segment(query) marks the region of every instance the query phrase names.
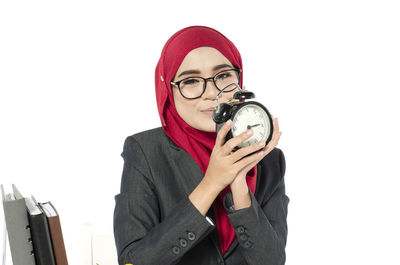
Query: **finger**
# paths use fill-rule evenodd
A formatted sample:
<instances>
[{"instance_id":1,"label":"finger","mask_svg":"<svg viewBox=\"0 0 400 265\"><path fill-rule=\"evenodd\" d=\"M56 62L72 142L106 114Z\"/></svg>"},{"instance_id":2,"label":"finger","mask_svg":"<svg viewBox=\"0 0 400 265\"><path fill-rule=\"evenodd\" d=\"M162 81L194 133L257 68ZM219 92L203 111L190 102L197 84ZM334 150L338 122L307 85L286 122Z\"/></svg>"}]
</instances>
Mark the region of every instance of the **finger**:
<instances>
[{"instance_id":1,"label":"finger","mask_svg":"<svg viewBox=\"0 0 400 265\"><path fill-rule=\"evenodd\" d=\"M216 143L214 144L218 147L220 147L224 144L226 136L232 125L232 121L230 118L222 127L219 131L216 138Z\"/></svg>"},{"instance_id":2,"label":"finger","mask_svg":"<svg viewBox=\"0 0 400 265\"><path fill-rule=\"evenodd\" d=\"M247 173L261 160L257 160L253 162L245 167L246 168L241 169L239 173L237 174L240 175L247 175Z\"/></svg>"},{"instance_id":3,"label":"finger","mask_svg":"<svg viewBox=\"0 0 400 265\"><path fill-rule=\"evenodd\" d=\"M251 163L246 167L246 172L247 170L246 175L249 170L250 170L259 163L262 158L262 157L260 154L258 158L257 156L257 159Z\"/></svg>"},{"instance_id":4,"label":"finger","mask_svg":"<svg viewBox=\"0 0 400 265\"><path fill-rule=\"evenodd\" d=\"M266 155L275 148L276 144L277 145L281 135L281 132L279 132L276 137L271 140L263 149L265 153L265 155Z\"/></svg>"},{"instance_id":5,"label":"finger","mask_svg":"<svg viewBox=\"0 0 400 265\"><path fill-rule=\"evenodd\" d=\"M274 129L275 127L276 132L279 132L279 127L278 118L275 118L275 124Z\"/></svg>"},{"instance_id":6,"label":"finger","mask_svg":"<svg viewBox=\"0 0 400 265\"><path fill-rule=\"evenodd\" d=\"M257 165L261 159L258 159L252 163L247 167L247 171L246 173L247 175L248 171L250 171L253 167Z\"/></svg>"},{"instance_id":7,"label":"finger","mask_svg":"<svg viewBox=\"0 0 400 265\"><path fill-rule=\"evenodd\" d=\"M241 159L245 156L258 150L262 149L265 145L265 141L261 141L259 142L246 147L242 148L235 152L231 155L232 162L236 162Z\"/></svg>"},{"instance_id":8,"label":"finger","mask_svg":"<svg viewBox=\"0 0 400 265\"><path fill-rule=\"evenodd\" d=\"M268 147L272 149L276 146L278 142L280 137L280 133L276 133L269 143L268 142Z\"/></svg>"},{"instance_id":9,"label":"finger","mask_svg":"<svg viewBox=\"0 0 400 265\"><path fill-rule=\"evenodd\" d=\"M248 139L253 135L253 131L254 130L250 129L243 132L239 135L230 139L225 143L223 147L224 149L224 153L226 154L230 154L234 148L247 139Z\"/></svg>"},{"instance_id":10,"label":"finger","mask_svg":"<svg viewBox=\"0 0 400 265\"><path fill-rule=\"evenodd\" d=\"M276 143L276 145L278 141L281 134L280 130L279 132L279 127L278 120L276 117L276 123L274 133L274 140Z\"/></svg>"},{"instance_id":11,"label":"finger","mask_svg":"<svg viewBox=\"0 0 400 265\"><path fill-rule=\"evenodd\" d=\"M274 138L275 143L275 147L277 145L282 134L282 132L278 132L276 135L275 140Z\"/></svg>"},{"instance_id":12,"label":"finger","mask_svg":"<svg viewBox=\"0 0 400 265\"><path fill-rule=\"evenodd\" d=\"M278 120L277 118L273 118L272 121L273 130L272 132L274 136L275 132L279 131L279 127Z\"/></svg>"},{"instance_id":13,"label":"finger","mask_svg":"<svg viewBox=\"0 0 400 265\"><path fill-rule=\"evenodd\" d=\"M257 161L257 163L261 160L264 155L264 153L263 149L255 153L250 156L244 158L233 164L235 166L240 169L245 167L245 166L249 164Z\"/></svg>"},{"instance_id":14,"label":"finger","mask_svg":"<svg viewBox=\"0 0 400 265\"><path fill-rule=\"evenodd\" d=\"M276 117L273 121L273 133L271 139L271 141L275 141L276 138L279 134L279 127L278 120Z\"/></svg>"}]
</instances>

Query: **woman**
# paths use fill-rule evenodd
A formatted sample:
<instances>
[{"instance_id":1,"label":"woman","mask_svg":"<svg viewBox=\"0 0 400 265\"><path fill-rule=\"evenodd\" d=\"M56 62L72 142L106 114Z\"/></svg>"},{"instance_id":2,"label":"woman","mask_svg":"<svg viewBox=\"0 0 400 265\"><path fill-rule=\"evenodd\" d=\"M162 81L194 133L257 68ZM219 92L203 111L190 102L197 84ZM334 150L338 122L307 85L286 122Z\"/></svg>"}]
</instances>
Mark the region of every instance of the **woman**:
<instances>
[{"instance_id":1,"label":"woman","mask_svg":"<svg viewBox=\"0 0 400 265\"><path fill-rule=\"evenodd\" d=\"M115 196L116 202L114 214L114 232L119 264L270 264L276 265L285 263L285 250L287 235L287 210L289 199L285 194L284 176L285 172L285 159L282 151L276 148L280 135L277 119L273 119L274 127L273 137L269 144L260 143L232 152L233 148L251 136L246 132L225 142L225 137L232 124L229 120L217 134L211 112L216 107L216 96L228 77L242 85L242 65L240 53L231 41L214 29L201 26L191 26L176 32L165 44L155 71L156 97L162 126L126 137L122 154L124 161L120 194ZM220 102L227 102L237 90L221 93ZM260 151L245 157L256 150Z\"/></svg>"}]
</instances>

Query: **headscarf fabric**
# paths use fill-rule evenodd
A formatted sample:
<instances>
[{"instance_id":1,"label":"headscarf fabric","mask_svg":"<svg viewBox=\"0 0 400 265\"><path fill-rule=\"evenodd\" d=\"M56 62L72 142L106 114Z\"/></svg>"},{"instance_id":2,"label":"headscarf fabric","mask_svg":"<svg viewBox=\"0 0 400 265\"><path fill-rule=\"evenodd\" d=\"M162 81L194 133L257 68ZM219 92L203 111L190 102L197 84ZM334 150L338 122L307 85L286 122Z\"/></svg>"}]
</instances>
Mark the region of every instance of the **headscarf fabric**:
<instances>
[{"instance_id":1,"label":"headscarf fabric","mask_svg":"<svg viewBox=\"0 0 400 265\"><path fill-rule=\"evenodd\" d=\"M242 62L240 53L232 42L220 32L212 28L204 26L189 26L178 31L168 39L163 48L155 70L155 88L157 105L162 128L168 137L177 145L189 153L199 166L205 175L209 162L211 153L215 145L217 133L202 131L194 128L187 124L180 116L176 110L170 83L183 60L190 51L196 48L204 46L213 47L223 54L232 64L241 69L242 69ZM227 251L235 237L235 232L230 222L223 205L223 199L225 194L230 191L229 184L217 197L212 205L214 213L220 241L221 250L223 254ZM257 167L255 166L247 173L246 180L250 191L254 194L256 185ZM240 74L240 87L242 87L243 71Z\"/></svg>"}]
</instances>

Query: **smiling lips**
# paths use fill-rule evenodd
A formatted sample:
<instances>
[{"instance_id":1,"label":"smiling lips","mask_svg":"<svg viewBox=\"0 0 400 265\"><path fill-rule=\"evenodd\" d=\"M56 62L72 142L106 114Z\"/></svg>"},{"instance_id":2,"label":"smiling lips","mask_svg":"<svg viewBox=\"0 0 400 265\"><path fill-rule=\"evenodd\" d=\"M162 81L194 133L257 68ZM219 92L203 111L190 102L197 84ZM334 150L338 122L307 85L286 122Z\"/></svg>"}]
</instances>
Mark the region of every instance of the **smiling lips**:
<instances>
[{"instance_id":1,"label":"smiling lips","mask_svg":"<svg viewBox=\"0 0 400 265\"><path fill-rule=\"evenodd\" d=\"M211 116L212 115L215 108L207 108L209 109L201 110L202 113L208 116Z\"/></svg>"},{"instance_id":2,"label":"smiling lips","mask_svg":"<svg viewBox=\"0 0 400 265\"><path fill-rule=\"evenodd\" d=\"M215 108L216 107L212 107L204 110L201 110L201 112L207 112L211 111L212 112Z\"/></svg>"}]
</instances>

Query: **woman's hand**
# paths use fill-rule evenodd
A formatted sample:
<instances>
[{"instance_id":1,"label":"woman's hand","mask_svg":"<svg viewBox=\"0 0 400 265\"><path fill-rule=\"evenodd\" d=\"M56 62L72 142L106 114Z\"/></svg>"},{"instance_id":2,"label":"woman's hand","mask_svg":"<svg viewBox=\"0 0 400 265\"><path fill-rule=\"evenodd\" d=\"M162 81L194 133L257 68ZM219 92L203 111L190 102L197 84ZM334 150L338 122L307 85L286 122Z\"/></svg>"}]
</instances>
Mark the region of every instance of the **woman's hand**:
<instances>
[{"instance_id":1,"label":"woman's hand","mask_svg":"<svg viewBox=\"0 0 400 265\"><path fill-rule=\"evenodd\" d=\"M224 143L225 138L232 125L232 121L228 120L217 134L216 142L210 157L209 164L204 177L205 180L215 186L221 191L227 186L230 185L240 172L244 172L248 166L259 161L265 154L264 149L247 157L243 157L256 151L265 146L265 142L257 143L247 147L239 149L235 152L232 152L233 148L252 136L252 130L248 130ZM250 132L250 134L246 133Z\"/></svg>"},{"instance_id":2,"label":"woman's hand","mask_svg":"<svg viewBox=\"0 0 400 265\"><path fill-rule=\"evenodd\" d=\"M231 189L235 189L239 186L245 184L247 185L245 178L248 172L261 160L275 148L278 143L279 140L282 133L279 130L278 118L273 118L273 116L272 115L273 121L273 125L274 129L272 137L270 142L264 147L262 151L264 152L263 155L259 156L256 160L251 162L238 172L237 176L231 184ZM250 147L245 147L248 148Z\"/></svg>"}]
</instances>

